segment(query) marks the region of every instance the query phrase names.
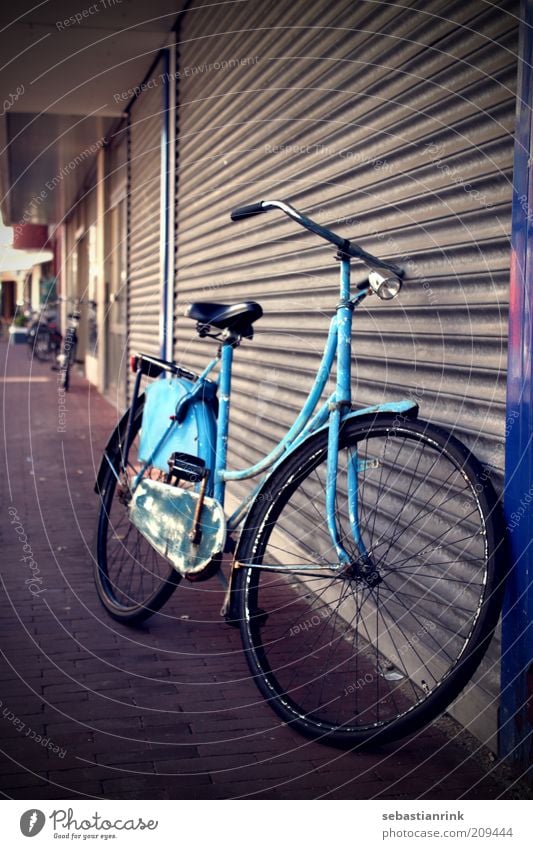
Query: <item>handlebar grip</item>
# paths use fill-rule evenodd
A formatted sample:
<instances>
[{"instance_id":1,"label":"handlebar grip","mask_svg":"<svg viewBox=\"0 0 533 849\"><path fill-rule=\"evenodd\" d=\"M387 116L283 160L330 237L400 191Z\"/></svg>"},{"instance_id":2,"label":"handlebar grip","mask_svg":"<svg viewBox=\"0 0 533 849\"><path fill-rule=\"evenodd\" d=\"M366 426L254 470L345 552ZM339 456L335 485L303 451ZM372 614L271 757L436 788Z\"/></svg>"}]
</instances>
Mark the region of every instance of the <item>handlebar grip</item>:
<instances>
[{"instance_id":1,"label":"handlebar grip","mask_svg":"<svg viewBox=\"0 0 533 849\"><path fill-rule=\"evenodd\" d=\"M241 207L234 209L231 213L231 220L236 221L262 213L266 211L263 206L262 200L261 202Z\"/></svg>"}]
</instances>

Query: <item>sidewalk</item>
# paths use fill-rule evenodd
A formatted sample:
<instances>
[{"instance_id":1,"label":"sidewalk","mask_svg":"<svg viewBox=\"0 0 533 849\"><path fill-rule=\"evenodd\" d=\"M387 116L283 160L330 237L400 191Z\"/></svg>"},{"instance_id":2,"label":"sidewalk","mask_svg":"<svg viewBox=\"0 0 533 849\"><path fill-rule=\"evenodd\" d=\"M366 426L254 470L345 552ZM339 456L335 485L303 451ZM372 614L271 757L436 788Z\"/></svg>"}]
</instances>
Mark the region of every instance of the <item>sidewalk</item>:
<instances>
[{"instance_id":1,"label":"sidewalk","mask_svg":"<svg viewBox=\"0 0 533 849\"><path fill-rule=\"evenodd\" d=\"M497 777L494 765L485 766L470 754L468 735L453 724L454 740L444 734L439 722L415 737L373 753L346 753L305 740L283 725L261 699L248 674L237 631L226 626L218 616L223 593L217 580L189 586L184 580L162 612L135 630L114 623L100 606L93 586L91 546L98 504L92 485L102 449L117 413L76 373L62 412L55 376L48 364L30 364L25 347L0 345L5 445L2 461L2 618L0 626L0 788L7 798L130 798L391 799L507 798L520 792Z\"/></svg>"}]
</instances>

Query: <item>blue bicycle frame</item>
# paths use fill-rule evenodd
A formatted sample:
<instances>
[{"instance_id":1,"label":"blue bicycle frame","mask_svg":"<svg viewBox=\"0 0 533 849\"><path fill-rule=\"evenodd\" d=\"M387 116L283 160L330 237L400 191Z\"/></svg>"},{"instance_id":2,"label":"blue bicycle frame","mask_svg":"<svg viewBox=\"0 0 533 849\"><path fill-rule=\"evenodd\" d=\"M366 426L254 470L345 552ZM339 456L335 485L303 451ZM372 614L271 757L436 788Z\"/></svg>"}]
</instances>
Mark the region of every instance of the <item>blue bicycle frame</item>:
<instances>
[{"instance_id":1,"label":"blue bicycle frame","mask_svg":"<svg viewBox=\"0 0 533 849\"><path fill-rule=\"evenodd\" d=\"M340 428L347 418L379 413L416 414L417 405L411 400L382 404L356 411L352 410L351 387L351 349L352 317L355 307L372 291L385 298L393 297L399 290L400 280L396 278L397 288L391 293L381 295L381 286L388 286L394 278L379 277L377 284L371 273L367 285L359 288L352 298L350 291L351 258L362 260L367 266L387 272L400 279L404 272L396 265L373 256L358 246L318 224L284 201L264 201L234 210L230 215L233 221L273 209L280 209L300 225L337 246L340 265L340 299L331 322L323 356L313 385L299 415L284 437L267 456L251 467L240 470L228 470L227 463L232 368L234 348L240 341L240 337L228 331L223 335L219 352L196 380L194 387L177 405L173 419L179 421L186 405L203 395L208 375L219 365L217 434L213 488L214 498L224 507L226 483L264 475L251 494L242 501L227 522L228 532L235 530L248 513L250 503L260 491L269 473L285 460L304 439L324 427L328 428L326 487L326 517L328 530L339 562L328 567L339 571L350 565L353 560L342 545L336 518L336 503ZM358 509L358 473L364 470L355 450L348 461L347 486L349 522L353 538L359 549L361 564L368 563L369 559L360 531ZM124 467L127 459L141 375L139 370L135 386L134 402L130 411L125 446ZM335 359L337 363L335 391L315 414L315 410L329 379ZM160 362L159 367L192 379L192 375L174 364ZM150 464L149 459L137 474L133 483L134 490ZM156 454L167 436L168 431L161 438L152 455ZM106 452L104 456L118 479ZM306 570L313 567L301 565L298 569Z\"/></svg>"},{"instance_id":2,"label":"blue bicycle frame","mask_svg":"<svg viewBox=\"0 0 533 849\"><path fill-rule=\"evenodd\" d=\"M390 412L401 414L417 406L410 401L383 404L353 412L351 394L351 338L353 309L369 292L369 286L362 289L352 298L350 294L350 259L343 257L340 261L340 300L330 326L326 344L314 383L300 413L286 435L270 453L253 466L240 470L228 470L227 465L231 380L234 347L230 341L222 344L220 354L210 362L197 381L194 392L201 393L203 382L219 363L218 394L219 407L217 423L216 461L214 473L214 496L224 507L226 483L255 477L275 468L308 436L328 423L328 444L326 494L327 525L339 562L335 568L341 569L350 564L352 559L341 544L335 510L340 425L348 415L355 416L371 413ZM348 504L351 532L363 558L367 555L359 528L357 495L359 462L355 451L348 465ZM228 520L228 531L234 530L247 514L251 502L264 483L264 476L251 495L244 499ZM336 358L337 364L335 391L313 416L315 409L330 376ZM299 570L311 567L298 566Z\"/></svg>"}]
</instances>

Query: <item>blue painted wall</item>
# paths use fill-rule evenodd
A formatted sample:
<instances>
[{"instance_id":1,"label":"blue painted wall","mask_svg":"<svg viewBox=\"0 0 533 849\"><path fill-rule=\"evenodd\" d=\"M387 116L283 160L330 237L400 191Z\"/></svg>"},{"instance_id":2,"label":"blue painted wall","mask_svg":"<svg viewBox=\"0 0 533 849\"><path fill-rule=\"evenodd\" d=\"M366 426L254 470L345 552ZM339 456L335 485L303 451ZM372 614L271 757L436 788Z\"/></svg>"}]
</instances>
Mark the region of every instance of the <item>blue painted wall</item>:
<instances>
[{"instance_id":1,"label":"blue painted wall","mask_svg":"<svg viewBox=\"0 0 533 849\"><path fill-rule=\"evenodd\" d=\"M517 116L514 172L509 334L508 387L506 433L506 462L505 511L508 528L512 569L508 580L502 625L502 687L500 717L500 754L515 761L526 770L533 762L533 515L533 420L531 374L533 317L531 300L533 292L533 189L530 163L533 113L533 0L523 0L521 13Z\"/></svg>"}]
</instances>

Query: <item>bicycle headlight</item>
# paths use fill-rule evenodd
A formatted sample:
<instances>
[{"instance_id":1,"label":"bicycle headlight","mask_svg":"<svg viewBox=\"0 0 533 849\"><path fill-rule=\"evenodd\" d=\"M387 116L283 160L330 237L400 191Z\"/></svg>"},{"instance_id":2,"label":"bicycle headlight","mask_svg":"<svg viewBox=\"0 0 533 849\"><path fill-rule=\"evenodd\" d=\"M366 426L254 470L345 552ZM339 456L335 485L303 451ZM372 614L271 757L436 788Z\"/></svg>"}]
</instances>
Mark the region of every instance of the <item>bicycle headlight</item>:
<instances>
[{"instance_id":1,"label":"bicycle headlight","mask_svg":"<svg viewBox=\"0 0 533 849\"><path fill-rule=\"evenodd\" d=\"M372 290L375 293L383 300L390 300L397 296L400 291L402 283L398 277L394 276L384 276L376 271L372 271L369 275L369 283Z\"/></svg>"}]
</instances>

